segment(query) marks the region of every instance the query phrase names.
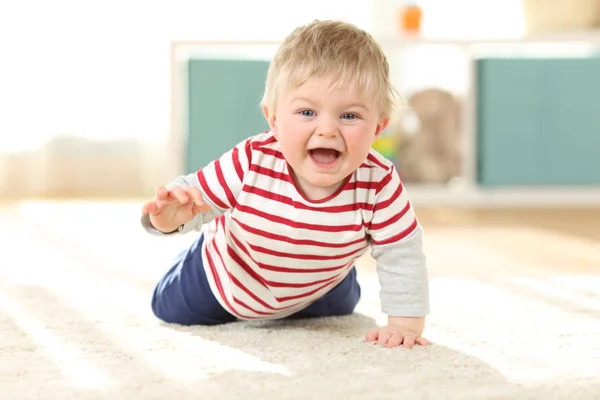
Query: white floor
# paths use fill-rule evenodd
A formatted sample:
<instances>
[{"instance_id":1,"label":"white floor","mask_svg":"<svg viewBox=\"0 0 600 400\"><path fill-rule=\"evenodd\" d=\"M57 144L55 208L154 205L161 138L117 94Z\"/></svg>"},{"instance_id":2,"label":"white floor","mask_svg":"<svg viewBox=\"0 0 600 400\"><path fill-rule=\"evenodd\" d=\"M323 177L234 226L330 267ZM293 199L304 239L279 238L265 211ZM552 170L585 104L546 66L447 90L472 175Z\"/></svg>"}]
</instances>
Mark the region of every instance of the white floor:
<instances>
[{"instance_id":1,"label":"white floor","mask_svg":"<svg viewBox=\"0 0 600 400\"><path fill-rule=\"evenodd\" d=\"M152 316L149 306L151 290L172 259L194 237L158 238L146 235L139 226L139 203L104 202L100 203L28 203L0 208L0 399L121 399L200 398L322 399L330 397L378 399L600 399L600 246L594 240L528 226L460 227L444 224L428 228L427 247L430 262L433 309L425 335L436 343L430 348L387 350L363 343L362 337L370 327L383 321L379 309L377 281L370 258L361 259L360 275L364 296L354 317L280 323L238 323L212 328L184 328L162 324Z\"/></svg>"}]
</instances>

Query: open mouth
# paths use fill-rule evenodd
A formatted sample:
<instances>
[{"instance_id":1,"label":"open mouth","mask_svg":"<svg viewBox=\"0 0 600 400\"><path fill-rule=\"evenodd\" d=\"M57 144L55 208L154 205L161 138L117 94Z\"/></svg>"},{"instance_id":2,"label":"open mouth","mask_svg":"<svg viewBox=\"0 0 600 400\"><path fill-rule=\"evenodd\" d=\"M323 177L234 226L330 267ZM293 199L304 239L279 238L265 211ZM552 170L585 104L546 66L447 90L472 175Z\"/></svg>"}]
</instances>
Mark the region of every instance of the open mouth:
<instances>
[{"instance_id":1,"label":"open mouth","mask_svg":"<svg viewBox=\"0 0 600 400\"><path fill-rule=\"evenodd\" d=\"M312 160L317 166L322 167L328 167L330 168L336 165L342 153L334 149L322 148L316 148L308 151L309 154Z\"/></svg>"}]
</instances>

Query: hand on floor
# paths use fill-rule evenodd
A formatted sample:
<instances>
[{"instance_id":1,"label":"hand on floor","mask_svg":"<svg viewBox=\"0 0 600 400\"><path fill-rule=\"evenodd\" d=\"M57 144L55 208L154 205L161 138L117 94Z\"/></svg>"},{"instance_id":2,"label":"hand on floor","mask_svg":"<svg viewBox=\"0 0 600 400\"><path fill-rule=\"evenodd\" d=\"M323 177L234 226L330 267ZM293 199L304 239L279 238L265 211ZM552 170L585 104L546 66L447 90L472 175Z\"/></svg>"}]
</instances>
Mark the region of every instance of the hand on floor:
<instances>
[{"instance_id":1,"label":"hand on floor","mask_svg":"<svg viewBox=\"0 0 600 400\"><path fill-rule=\"evenodd\" d=\"M396 325L388 325L370 332L366 336L366 341L375 343L388 348L396 347L402 345L402 347L410 349L415 345L427 346L431 343L426 339L422 337L415 331L407 327Z\"/></svg>"}]
</instances>

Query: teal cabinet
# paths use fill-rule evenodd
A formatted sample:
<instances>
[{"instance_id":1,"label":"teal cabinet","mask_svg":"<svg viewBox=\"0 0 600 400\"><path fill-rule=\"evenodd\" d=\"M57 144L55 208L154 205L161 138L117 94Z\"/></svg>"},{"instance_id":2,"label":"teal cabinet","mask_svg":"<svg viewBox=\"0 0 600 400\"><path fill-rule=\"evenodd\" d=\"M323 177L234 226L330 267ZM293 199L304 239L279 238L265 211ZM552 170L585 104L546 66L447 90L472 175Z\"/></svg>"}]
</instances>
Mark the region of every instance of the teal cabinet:
<instances>
[{"instance_id":1,"label":"teal cabinet","mask_svg":"<svg viewBox=\"0 0 600 400\"><path fill-rule=\"evenodd\" d=\"M235 60L189 59L187 66L187 128L185 173L195 171L222 155L238 143L248 137L269 129L260 105L263 94L269 62L260 60Z\"/></svg>"},{"instance_id":2,"label":"teal cabinet","mask_svg":"<svg viewBox=\"0 0 600 400\"><path fill-rule=\"evenodd\" d=\"M600 185L600 58L523 59L477 59L476 66L477 82L476 87L478 184L485 186L501 186L540 185L548 186L571 185Z\"/></svg>"}]
</instances>

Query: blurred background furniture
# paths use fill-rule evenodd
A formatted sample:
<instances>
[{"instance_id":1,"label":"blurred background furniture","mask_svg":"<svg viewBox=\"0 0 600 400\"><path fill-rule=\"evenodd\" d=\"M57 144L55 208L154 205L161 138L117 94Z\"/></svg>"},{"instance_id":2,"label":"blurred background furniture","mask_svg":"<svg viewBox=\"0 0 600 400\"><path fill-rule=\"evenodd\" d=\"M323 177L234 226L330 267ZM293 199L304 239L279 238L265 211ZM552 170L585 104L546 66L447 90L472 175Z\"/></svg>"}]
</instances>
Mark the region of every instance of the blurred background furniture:
<instances>
[{"instance_id":1,"label":"blurred background furniture","mask_svg":"<svg viewBox=\"0 0 600 400\"><path fill-rule=\"evenodd\" d=\"M580 185L589 187L600 186L600 81L600 57L579 58L489 58L477 60L477 112L477 180L480 185L497 187L518 185L566 187Z\"/></svg>"},{"instance_id":2,"label":"blurred background furniture","mask_svg":"<svg viewBox=\"0 0 600 400\"><path fill-rule=\"evenodd\" d=\"M0 198L149 196L157 186L216 157L247 134L267 128L260 109L264 69L280 41L295 26L317 18L345 20L370 31L382 45L390 63L393 83L404 96L389 128L374 146L396 163L415 200L424 204L489 205L499 204L570 205L600 203L593 149L597 146L593 103L579 95L593 96L597 80L589 75L600 46L600 0L454 0L450 2L423 0L306 0L306 6L288 14L284 4L269 0L209 4L190 0L143 4L146 18L139 19L139 3L100 2L93 8L61 0L56 3L38 2L0 6L0 46L4 62L0 76L0 105L4 111L0 120ZM398 30L399 9L416 5L408 15L418 16L418 24ZM257 11L267 7L282 17L275 20ZM504 159L509 148L517 152L512 164ZM503 82L508 76L527 82L519 85ZM545 111L536 110L526 99L535 99ZM574 72L574 84L565 83ZM103 35L109 22L111 35Z\"/></svg>"},{"instance_id":3,"label":"blurred background furniture","mask_svg":"<svg viewBox=\"0 0 600 400\"><path fill-rule=\"evenodd\" d=\"M494 40L440 40L415 38L384 40L383 45L391 60L393 77L402 90L402 75L413 61L410 50L427 49L430 58L437 51L444 57L444 50L453 49L462 69L456 68L466 84L462 89L445 88L436 83L402 91L407 107L399 110L375 147L387 157L395 162L413 197L422 204L483 205L530 204L596 204L600 199L600 131L598 123L598 104L600 60L596 51L600 46L600 33L547 35L516 39ZM278 42L186 42L173 44L183 57L172 59L176 91L173 95L173 140L179 144L179 153L185 160L182 171L189 172L206 164L249 135L263 131L267 126L260 108L260 103L268 61ZM402 56L405 61L401 70L394 69ZM235 55L242 47L247 54Z\"/></svg>"}]
</instances>

